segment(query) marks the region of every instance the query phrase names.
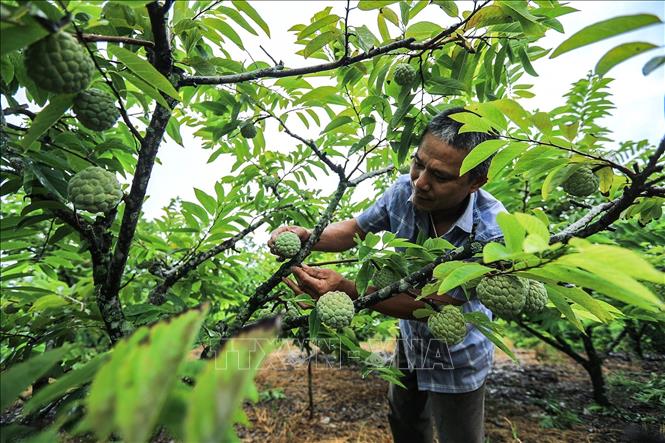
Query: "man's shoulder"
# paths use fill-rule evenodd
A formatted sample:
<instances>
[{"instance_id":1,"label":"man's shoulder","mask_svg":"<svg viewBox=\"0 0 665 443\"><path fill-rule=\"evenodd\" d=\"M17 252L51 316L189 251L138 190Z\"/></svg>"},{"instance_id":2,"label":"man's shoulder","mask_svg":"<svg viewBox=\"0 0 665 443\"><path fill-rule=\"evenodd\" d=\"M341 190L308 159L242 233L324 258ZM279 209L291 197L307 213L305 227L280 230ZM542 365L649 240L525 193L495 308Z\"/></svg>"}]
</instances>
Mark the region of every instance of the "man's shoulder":
<instances>
[{"instance_id":1,"label":"man's shoulder","mask_svg":"<svg viewBox=\"0 0 665 443\"><path fill-rule=\"evenodd\" d=\"M488 191L480 189L476 192L475 213L477 220L477 225L476 238L481 241L485 241L503 236L497 221L498 214L502 212L507 212L503 204Z\"/></svg>"},{"instance_id":2,"label":"man's shoulder","mask_svg":"<svg viewBox=\"0 0 665 443\"><path fill-rule=\"evenodd\" d=\"M396 202L407 202L411 195L411 186L410 177L407 173L399 176L397 180L393 184L385 193L392 200Z\"/></svg>"}]
</instances>

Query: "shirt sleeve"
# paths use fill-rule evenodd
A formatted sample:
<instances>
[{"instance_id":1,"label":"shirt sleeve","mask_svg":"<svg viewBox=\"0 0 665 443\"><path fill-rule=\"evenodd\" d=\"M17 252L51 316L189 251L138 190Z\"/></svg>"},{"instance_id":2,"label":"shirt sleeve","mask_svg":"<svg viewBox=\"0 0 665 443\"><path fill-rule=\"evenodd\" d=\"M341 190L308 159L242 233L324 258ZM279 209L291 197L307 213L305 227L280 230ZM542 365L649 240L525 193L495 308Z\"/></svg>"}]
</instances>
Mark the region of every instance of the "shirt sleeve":
<instances>
[{"instance_id":1,"label":"shirt sleeve","mask_svg":"<svg viewBox=\"0 0 665 443\"><path fill-rule=\"evenodd\" d=\"M356 218L357 223L362 231L375 233L381 231L389 230L390 226L390 216L388 208L394 188L391 187L371 206L358 216Z\"/></svg>"}]
</instances>

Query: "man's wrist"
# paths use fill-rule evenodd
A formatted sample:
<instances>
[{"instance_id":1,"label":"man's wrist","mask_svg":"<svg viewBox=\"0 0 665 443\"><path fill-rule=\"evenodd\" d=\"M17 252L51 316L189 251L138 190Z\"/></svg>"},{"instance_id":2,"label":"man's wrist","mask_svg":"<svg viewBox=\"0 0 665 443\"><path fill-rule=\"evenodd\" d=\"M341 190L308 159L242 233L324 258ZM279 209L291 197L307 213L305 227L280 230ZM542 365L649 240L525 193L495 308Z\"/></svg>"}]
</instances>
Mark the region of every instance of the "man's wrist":
<instances>
[{"instance_id":1,"label":"man's wrist","mask_svg":"<svg viewBox=\"0 0 665 443\"><path fill-rule=\"evenodd\" d=\"M344 292L348 295L354 300L358 298L358 293L354 282L345 278L343 278L337 286L337 290Z\"/></svg>"}]
</instances>

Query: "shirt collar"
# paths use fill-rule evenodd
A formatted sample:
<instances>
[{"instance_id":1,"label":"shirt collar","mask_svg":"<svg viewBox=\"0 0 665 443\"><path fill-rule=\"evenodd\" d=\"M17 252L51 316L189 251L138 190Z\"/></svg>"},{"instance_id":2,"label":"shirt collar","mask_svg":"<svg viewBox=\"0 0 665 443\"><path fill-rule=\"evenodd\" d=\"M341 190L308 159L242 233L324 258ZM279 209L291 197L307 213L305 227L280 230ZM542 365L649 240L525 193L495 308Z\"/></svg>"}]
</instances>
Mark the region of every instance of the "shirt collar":
<instances>
[{"instance_id":1,"label":"shirt collar","mask_svg":"<svg viewBox=\"0 0 665 443\"><path fill-rule=\"evenodd\" d=\"M470 194L468 202L464 212L462 214L451 227L449 231L450 233L456 226L465 232L470 234L473 230L474 218L474 209L477 197L477 191ZM416 224L422 232L430 232L430 221L428 213L421 211L415 210L416 214Z\"/></svg>"}]
</instances>

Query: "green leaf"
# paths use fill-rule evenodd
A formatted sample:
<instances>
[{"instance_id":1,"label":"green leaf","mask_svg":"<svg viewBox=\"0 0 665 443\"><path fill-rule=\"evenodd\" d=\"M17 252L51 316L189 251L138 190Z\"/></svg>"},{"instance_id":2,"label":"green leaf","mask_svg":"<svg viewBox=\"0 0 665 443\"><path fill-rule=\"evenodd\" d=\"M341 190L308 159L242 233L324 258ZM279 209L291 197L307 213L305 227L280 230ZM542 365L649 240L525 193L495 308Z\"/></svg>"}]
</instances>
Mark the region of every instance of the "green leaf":
<instances>
[{"instance_id":1,"label":"green leaf","mask_svg":"<svg viewBox=\"0 0 665 443\"><path fill-rule=\"evenodd\" d=\"M199 189L195 188L194 189L195 194L198 200L203 206L209 214L215 214L215 212L217 207L217 203L216 199Z\"/></svg>"},{"instance_id":2,"label":"green leaf","mask_svg":"<svg viewBox=\"0 0 665 443\"><path fill-rule=\"evenodd\" d=\"M496 323L491 321L483 312L468 312L464 314L465 321L473 325L500 349L510 357L513 361L518 362L517 358L507 345L504 342L502 338L499 334L501 330L500 326Z\"/></svg>"},{"instance_id":3,"label":"green leaf","mask_svg":"<svg viewBox=\"0 0 665 443\"><path fill-rule=\"evenodd\" d=\"M506 212L502 212L497 215L496 219L502 231L504 238L504 242L509 252L522 252L522 245L525 237L526 231L517 220L514 216Z\"/></svg>"},{"instance_id":4,"label":"green leaf","mask_svg":"<svg viewBox=\"0 0 665 443\"><path fill-rule=\"evenodd\" d=\"M560 286L546 284L545 286L547 290L550 299L558 310L579 330L583 333L585 333L584 328L577 317L566 299L565 294L560 291Z\"/></svg>"},{"instance_id":5,"label":"green leaf","mask_svg":"<svg viewBox=\"0 0 665 443\"><path fill-rule=\"evenodd\" d=\"M608 51L597 63L595 69L596 74L603 76L616 65L628 59L641 54L652 49L658 48L658 46L651 43L643 42L631 42L622 44Z\"/></svg>"},{"instance_id":6,"label":"green leaf","mask_svg":"<svg viewBox=\"0 0 665 443\"><path fill-rule=\"evenodd\" d=\"M169 80L165 77L153 66L147 61L130 51L121 47L113 45L108 45L107 50L111 55L115 57L131 71L143 80L175 99L180 100L179 95Z\"/></svg>"},{"instance_id":7,"label":"green leaf","mask_svg":"<svg viewBox=\"0 0 665 443\"><path fill-rule=\"evenodd\" d=\"M249 17L257 24L258 24L268 37L270 37L270 32L268 24L264 21L255 9L245 0L233 0L232 3L236 9L244 13Z\"/></svg>"},{"instance_id":8,"label":"green leaf","mask_svg":"<svg viewBox=\"0 0 665 443\"><path fill-rule=\"evenodd\" d=\"M358 9L365 11L382 8L391 4L397 2L397 0L360 0L358 3Z\"/></svg>"},{"instance_id":9,"label":"green leaf","mask_svg":"<svg viewBox=\"0 0 665 443\"><path fill-rule=\"evenodd\" d=\"M244 49L243 43L241 38L231 26L223 20L216 18L209 17L201 19L203 23L213 29L219 32L223 35L227 37L237 46L241 49Z\"/></svg>"},{"instance_id":10,"label":"green leaf","mask_svg":"<svg viewBox=\"0 0 665 443\"><path fill-rule=\"evenodd\" d=\"M661 19L655 15L647 14L632 15L616 17L593 24L584 28L573 35L558 46L550 56L550 58L554 58L562 54L577 48L587 45L618 35L655 24L662 23Z\"/></svg>"},{"instance_id":11,"label":"green leaf","mask_svg":"<svg viewBox=\"0 0 665 443\"><path fill-rule=\"evenodd\" d=\"M50 402L63 396L72 390L89 382L93 377L101 365L105 363L111 355L108 354L100 354L81 367L70 371L60 377L54 382L49 384L33 395L23 408L24 414L29 414Z\"/></svg>"},{"instance_id":12,"label":"green leaf","mask_svg":"<svg viewBox=\"0 0 665 443\"><path fill-rule=\"evenodd\" d=\"M469 263L454 270L449 274L446 277L440 285L437 292L439 294L443 294L469 281L484 275L492 270L491 268L475 263Z\"/></svg>"},{"instance_id":13,"label":"green leaf","mask_svg":"<svg viewBox=\"0 0 665 443\"><path fill-rule=\"evenodd\" d=\"M49 372L54 365L61 360L69 348L66 345L40 354L24 362L14 365L0 375L0 410L3 411L17 399L22 392L37 380Z\"/></svg>"},{"instance_id":14,"label":"green leaf","mask_svg":"<svg viewBox=\"0 0 665 443\"><path fill-rule=\"evenodd\" d=\"M276 335L276 330L274 326L267 328L256 328L247 333L229 340L216 358L208 363L198 378L189 398L184 426L185 434L184 442L223 442L235 440L234 424L242 415L242 403L245 398L258 400L258 393L253 381L256 372L264 359L274 346L272 338Z\"/></svg>"},{"instance_id":15,"label":"green leaf","mask_svg":"<svg viewBox=\"0 0 665 443\"><path fill-rule=\"evenodd\" d=\"M435 23L426 21L415 23L408 27L405 33L405 38L414 38L417 40L424 40L434 36L440 33L443 29L441 26Z\"/></svg>"},{"instance_id":16,"label":"green leaf","mask_svg":"<svg viewBox=\"0 0 665 443\"><path fill-rule=\"evenodd\" d=\"M34 142L52 126L56 123L61 116L71 107L75 94L64 94L53 97L50 101L49 105L40 111L32 123L28 131L21 141L21 145L25 150L29 149L30 145Z\"/></svg>"},{"instance_id":17,"label":"green leaf","mask_svg":"<svg viewBox=\"0 0 665 443\"><path fill-rule=\"evenodd\" d=\"M434 0L433 3L437 5L449 16L455 18L458 16L459 12L458 8L454 0Z\"/></svg>"},{"instance_id":18,"label":"green leaf","mask_svg":"<svg viewBox=\"0 0 665 443\"><path fill-rule=\"evenodd\" d=\"M306 58L325 46L327 44L335 39L337 35L337 31L327 31L318 35L309 42L305 47L303 51L303 56Z\"/></svg>"},{"instance_id":19,"label":"green leaf","mask_svg":"<svg viewBox=\"0 0 665 443\"><path fill-rule=\"evenodd\" d=\"M491 139L483 142L476 146L464 159L460 169L459 176L463 175L484 161L496 152L508 142L506 140L498 139Z\"/></svg>"},{"instance_id":20,"label":"green leaf","mask_svg":"<svg viewBox=\"0 0 665 443\"><path fill-rule=\"evenodd\" d=\"M182 208L188 212L194 215L201 220L205 224L209 223L209 219L207 211L202 207L192 202L187 201L183 201L181 204Z\"/></svg>"},{"instance_id":21,"label":"green leaf","mask_svg":"<svg viewBox=\"0 0 665 443\"><path fill-rule=\"evenodd\" d=\"M328 132L334 129L352 122L353 120L351 117L347 116L341 116L334 119L327 125L323 131L321 131L321 134Z\"/></svg>"},{"instance_id":22,"label":"green leaf","mask_svg":"<svg viewBox=\"0 0 665 443\"><path fill-rule=\"evenodd\" d=\"M501 150L492 160L488 173L489 180L493 180L505 167L528 148L528 144L521 142L511 142L507 147Z\"/></svg>"},{"instance_id":23,"label":"green leaf","mask_svg":"<svg viewBox=\"0 0 665 443\"><path fill-rule=\"evenodd\" d=\"M25 18L25 20L30 22L30 25L10 26L6 26L3 21L2 33L2 37L0 40L0 56L3 56L8 53L25 47L39 40L48 35L48 31L35 20L30 17Z\"/></svg>"},{"instance_id":24,"label":"green leaf","mask_svg":"<svg viewBox=\"0 0 665 443\"><path fill-rule=\"evenodd\" d=\"M298 35L298 40L301 40L309 36L320 29L335 23L341 18L336 15L332 14L317 20L302 30Z\"/></svg>"},{"instance_id":25,"label":"green leaf","mask_svg":"<svg viewBox=\"0 0 665 443\"><path fill-rule=\"evenodd\" d=\"M550 235L549 231L546 225L538 218L534 216L528 214L520 213L515 213L514 216L518 221L526 230L529 234L533 234L537 236L546 241L549 241Z\"/></svg>"},{"instance_id":26,"label":"green leaf","mask_svg":"<svg viewBox=\"0 0 665 443\"><path fill-rule=\"evenodd\" d=\"M646 63L642 70L644 76L649 75L652 71L656 69L662 65L665 64L665 56L656 56Z\"/></svg>"},{"instance_id":27,"label":"green leaf","mask_svg":"<svg viewBox=\"0 0 665 443\"><path fill-rule=\"evenodd\" d=\"M532 76L537 77L538 75L531 63L528 55L524 46L520 46L517 50L520 61L526 72Z\"/></svg>"},{"instance_id":28,"label":"green leaf","mask_svg":"<svg viewBox=\"0 0 665 443\"><path fill-rule=\"evenodd\" d=\"M254 35L259 35L254 29L242 16L239 12L231 8L219 5L215 5L215 10L224 14L228 16L247 31Z\"/></svg>"},{"instance_id":29,"label":"green leaf","mask_svg":"<svg viewBox=\"0 0 665 443\"><path fill-rule=\"evenodd\" d=\"M97 373L91 385L87 401L89 423L99 440L105 440L110 432L115 431L126 441L140 443L148 441L154 430L156 423L171 390L178 381L178 370L187 358L207 312L207 306L201 310L193 309L168 321L158 323L150 329L142 328L116 345L110 359Z\"/></svg>"}]
</instances>

